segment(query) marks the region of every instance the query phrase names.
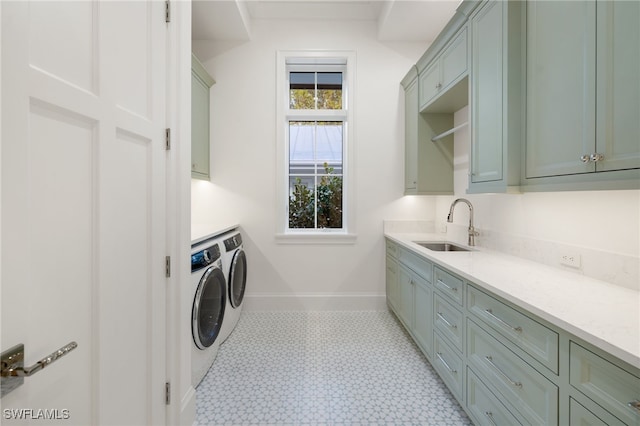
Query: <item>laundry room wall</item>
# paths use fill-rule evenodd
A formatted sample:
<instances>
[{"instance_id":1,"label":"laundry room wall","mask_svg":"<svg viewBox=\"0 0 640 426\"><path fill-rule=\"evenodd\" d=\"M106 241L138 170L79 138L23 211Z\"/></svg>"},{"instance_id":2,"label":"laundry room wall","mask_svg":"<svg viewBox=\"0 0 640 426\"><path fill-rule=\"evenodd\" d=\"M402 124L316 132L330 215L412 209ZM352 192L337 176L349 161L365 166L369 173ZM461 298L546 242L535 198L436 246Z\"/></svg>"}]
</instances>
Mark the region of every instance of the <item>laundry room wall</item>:
<instances>
[{"instance_id":1,"label":"laundry room wall","mask_svg":"<svg viewBox=\"0 0 640 426\"><path fill-rule=\"evenodd\" d=\"M197 223L218 222L237 222L241 224L248 260L247 309L367 309L384 306L384 244L382 224L384 219L433 220L436 200L432 197L403 197L403 101L400 80L428 47L423 43L382 43L377 40L375 21L291 21L257 20L252 23L251 41L243 43L218 43L194 40L194 52L217 82L211 89L211 168L211 181L192 181L192 220ZM355 185L356 243L344 245L314 245L282 244L275 240L276 228L276 54L277 50L349 50L357 53L354 101L355 148L356 180Z\"/></svg>"}]
</instances>

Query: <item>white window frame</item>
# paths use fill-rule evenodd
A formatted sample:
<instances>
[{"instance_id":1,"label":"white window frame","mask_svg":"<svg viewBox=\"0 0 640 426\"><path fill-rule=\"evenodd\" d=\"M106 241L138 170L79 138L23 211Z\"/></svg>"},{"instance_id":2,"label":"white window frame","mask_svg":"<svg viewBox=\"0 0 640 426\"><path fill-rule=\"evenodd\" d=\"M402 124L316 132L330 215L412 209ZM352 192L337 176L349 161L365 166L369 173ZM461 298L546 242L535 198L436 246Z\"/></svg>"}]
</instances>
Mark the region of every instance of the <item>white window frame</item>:
<instances>
[{"instance_id":1,"label":"white window frame","mask_svg":"<svg viewBox=\"0 0 640 426\"><path fill-rule=\"evenodd\" d=\"M353 244L356 238L354 218L355 206L354 188L355 188L354 128L353 115L354 108L353 97L355 82L355 51L320 51L307 50L303 51L277 51L277 81L276 85L277 113L276 139L277 151L276 171L277 183L276 239L279 243L314 244ZM342 180L343 187L342 202L343 225L342 229L290 229L288 225L289 185L289 121L306 121L309 120L343 121L343 155L342 162L343 172ZM288 71L295 68L301 70L306 67L315 67L307 71L322 71L325 65L343 65L343 111L322 110L322 115L318 115L317 111L289 110L289 80Z\"/></svg>"}]
</instances>

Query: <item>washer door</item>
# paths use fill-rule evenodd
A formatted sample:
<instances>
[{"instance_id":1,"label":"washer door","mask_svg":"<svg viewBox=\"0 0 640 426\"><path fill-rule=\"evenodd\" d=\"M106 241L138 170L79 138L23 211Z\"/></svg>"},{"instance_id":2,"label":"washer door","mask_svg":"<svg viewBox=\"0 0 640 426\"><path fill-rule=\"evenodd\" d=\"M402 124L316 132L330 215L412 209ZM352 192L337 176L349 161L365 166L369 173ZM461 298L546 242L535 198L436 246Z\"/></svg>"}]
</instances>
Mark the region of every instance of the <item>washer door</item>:
<instances>
[{"instance_id":1,"label":"washer door","mask_svg":"<svg viewBox=\"0 0 640 426\"><path fill-rule=\"evenodd\" d=\"M226 302L226 283L223 272L218 266L211 266L205 273L200 281L195 297L192 312L192 332L195 344L200 349L205 349L214 343L219 333L223 320Z\"/></svg>"},{"instance_id":2,"label":"washer door","mask_svg":"<svg viewBox=\"0 0 640 426\"><path fill-rule=\"evenodd\" d=\"M229 291L230 303L233 308L239 307L242 303L246 285L247 266L246 265L246 255L242 249L238 249L235 253L232 260L229 276Z\"/></svg>"}]
</instances>

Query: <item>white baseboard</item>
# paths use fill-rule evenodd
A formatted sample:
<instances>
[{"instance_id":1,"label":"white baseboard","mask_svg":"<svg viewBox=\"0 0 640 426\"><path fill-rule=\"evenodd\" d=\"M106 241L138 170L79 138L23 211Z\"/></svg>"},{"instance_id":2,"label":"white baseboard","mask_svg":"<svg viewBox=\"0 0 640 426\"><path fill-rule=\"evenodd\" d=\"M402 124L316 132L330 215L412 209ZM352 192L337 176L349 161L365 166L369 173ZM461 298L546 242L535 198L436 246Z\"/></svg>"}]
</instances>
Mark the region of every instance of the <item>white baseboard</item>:
<instances>
[{"instance_id":1,"label":"white baseboard","mask_svg":"<svg viewBox=\"0 0 640 426\"><path fill-rule=\"evenodd\" d=\"M246 294L243 303L243 310L252 311L357 311L386 310L386 296L383 294L361 293L363 294L345 294L341 295L331 294L311 294L293 295L271 294Z\"/></svg>"}]
</instances>

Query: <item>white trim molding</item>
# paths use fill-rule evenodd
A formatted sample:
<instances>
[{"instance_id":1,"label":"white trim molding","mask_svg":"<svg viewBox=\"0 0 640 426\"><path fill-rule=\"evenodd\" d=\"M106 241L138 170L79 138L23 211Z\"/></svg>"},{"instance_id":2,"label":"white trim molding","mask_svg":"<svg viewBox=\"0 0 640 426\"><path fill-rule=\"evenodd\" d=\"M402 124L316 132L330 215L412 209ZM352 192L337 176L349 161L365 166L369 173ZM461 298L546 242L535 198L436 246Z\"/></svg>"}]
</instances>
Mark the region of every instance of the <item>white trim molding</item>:
<instances>
[{"instance_id":1,"label":"white trim molding","mask_svg":"<svg viewBox=\"0 0 640 426\"><path fill-rule=\"evenodd\" d=\"M356 164L355 159L355 140L354 109L356 65L356 51L303 50L301 51L277 51L276 94L276 153L276 195L277 205L275 234L277 243L294 244L354 244L356 239L355 208L356 208L355 191ZM288 187L287 175L288 161L288 146L286 130L288 103L288 91L285 86L287 81L287 67L291 62L321 65L330 61L344 63L346 70L343 76L343 99L347 112L347 117L345 121L345 143L343 155L343 227L340 231L326 230L315 230L290 232L287 225Z\"/></svg>"}]
</instances>

